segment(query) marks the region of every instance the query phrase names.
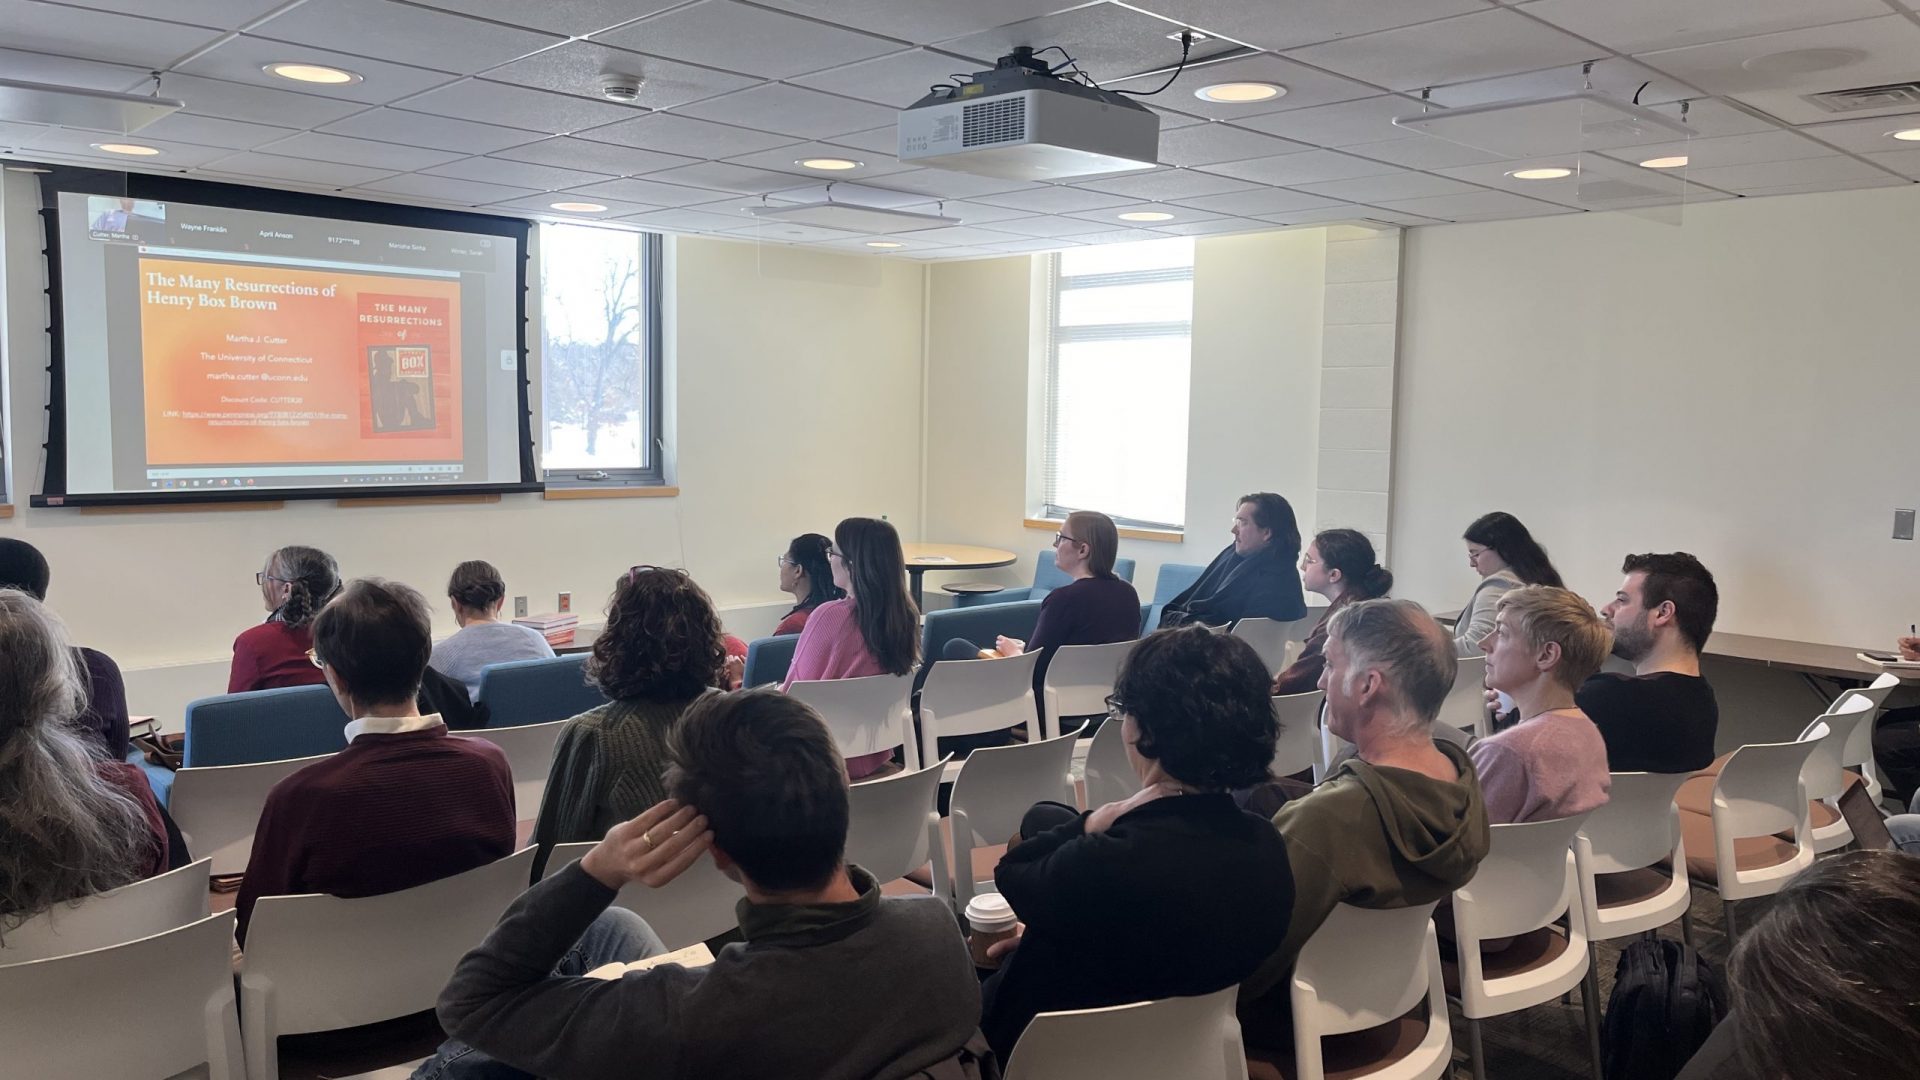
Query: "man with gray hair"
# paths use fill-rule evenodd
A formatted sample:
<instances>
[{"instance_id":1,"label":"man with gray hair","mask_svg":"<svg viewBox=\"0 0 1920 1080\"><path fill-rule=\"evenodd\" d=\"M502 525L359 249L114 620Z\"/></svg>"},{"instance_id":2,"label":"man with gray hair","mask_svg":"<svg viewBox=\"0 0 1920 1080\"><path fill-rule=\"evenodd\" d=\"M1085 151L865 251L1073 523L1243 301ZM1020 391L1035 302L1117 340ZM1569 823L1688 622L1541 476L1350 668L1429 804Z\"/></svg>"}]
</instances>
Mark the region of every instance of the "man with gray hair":
<instances>
[{"instance_id":1,"label":"man with gray hair","mask_svg":"<svg viewBox=\"0 0 1920 1080\"><path fill-rule=\"evenodd\" d=\"M1334 768L1316 790L1283 806L1272 820L1286 841L1295 883L1294 908L1282 947L1241 987L1240 1012L1250 1045L1279 1048L1292 1045L1288 979L1299 951L1341 901L1371 908L1396 908L1436 902L1470 880L1489 847L1489 826L1474 768L1463 748L1433 736L1433 724L1458 669L1452 639L1420 605L1408 600L1377 599L1352 604L1335 613L1329 625L1320 688L1326 692L1326 723L1333 733L1353 744L1357 754Z\"/></svg>"}]
</instances>

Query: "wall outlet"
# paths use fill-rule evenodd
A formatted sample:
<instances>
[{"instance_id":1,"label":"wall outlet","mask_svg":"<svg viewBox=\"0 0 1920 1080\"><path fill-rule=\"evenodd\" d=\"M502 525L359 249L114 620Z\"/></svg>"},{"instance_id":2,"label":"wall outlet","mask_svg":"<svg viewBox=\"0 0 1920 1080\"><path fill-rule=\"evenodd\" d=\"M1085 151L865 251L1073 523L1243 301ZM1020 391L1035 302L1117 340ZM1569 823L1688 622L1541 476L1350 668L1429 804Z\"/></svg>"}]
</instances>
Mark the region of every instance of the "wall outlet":
<instances>
[{"instance_id":1,"label":"wall outlet","mask_svg":"<svg viewBox=\"0 0 1920 1080\"><path fill-rule=\"evenodd\" d=\"M1895 509L1892 539L1911 541L1915 539L1915 522L1916 512L1912 509Z\"/></svg>"},{"instance_id":2,"label":"wall outlet","mask_svg":"<svg viewBox=\"0 0 1920 1080\"><path fill-rule=\"evenodd\" d=\"M523 618L529 615L528 597L524 596L516 596L514 599L514 614L516 618Z\"/></svg>"},{"instance_id":3,"label":"wall outlet","mask_svg":"<svg viewBox=\"0 0 1920 1080\"><path fill-rule=\"evenodd\" d=\"M567 613L571 612L571 592L559 592L557 602L557 611L561 613Z\"/></svg>"}]
</instances>

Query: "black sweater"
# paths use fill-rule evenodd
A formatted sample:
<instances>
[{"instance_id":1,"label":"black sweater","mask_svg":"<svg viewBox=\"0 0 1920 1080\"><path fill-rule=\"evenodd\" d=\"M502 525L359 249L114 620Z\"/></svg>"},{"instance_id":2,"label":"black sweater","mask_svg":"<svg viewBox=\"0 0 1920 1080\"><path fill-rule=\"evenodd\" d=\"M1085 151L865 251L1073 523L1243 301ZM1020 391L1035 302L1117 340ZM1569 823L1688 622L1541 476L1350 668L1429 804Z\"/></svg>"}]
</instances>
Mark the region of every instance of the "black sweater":
<instances>
[{"instance_id":1,"label":"black sweater","mask_svg":"<svg viewBox=\"0 0 1920 1080\"><path fill-rule=\"evenodd\" d=\"M1307 613L1300 577L1293 563L1299 553L1271 545L1249 556L1239 556L1230 545L1211 562L1195 584L1168 602L1162 614L1160 629L1195 623L1217 626L1248 617L1265 617L1282 623L1302 619Z\"/></svg>"}]
</instances>

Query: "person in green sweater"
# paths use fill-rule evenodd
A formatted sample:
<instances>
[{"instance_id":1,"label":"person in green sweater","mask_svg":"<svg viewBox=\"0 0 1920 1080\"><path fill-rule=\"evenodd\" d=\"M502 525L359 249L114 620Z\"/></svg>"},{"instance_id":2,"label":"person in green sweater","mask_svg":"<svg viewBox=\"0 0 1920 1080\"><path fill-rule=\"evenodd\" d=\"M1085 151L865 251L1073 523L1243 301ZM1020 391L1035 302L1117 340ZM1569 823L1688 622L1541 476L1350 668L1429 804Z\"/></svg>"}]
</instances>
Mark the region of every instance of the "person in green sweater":
<instances>
[{"instance_id":1,"label":"person in green sweater","mask_svg":"<svg viewBox=\"0 0 1920 1080\"><path fill-rule=\"evenodd\" d=\"M1326 693L1326 724L1358 750L1310 793L1283 805L1272 820L1286 842L1295 880L1294 906L1283 944L1241 988L1240 1014L1249 1045L1285 1049L1292 1045L1288 979L1300 950L1340 902L1371 908L1396 908L1437 902L1469 881L1490 847L1489 824L1475 773L1465 750L1431 735L1435 718L1451 687L1457 666L1451 638L1423 608L1409 600L1376 599L1350 605L1335 614L1329 624L1320 686Z\"/></svg>"}]
</instances>

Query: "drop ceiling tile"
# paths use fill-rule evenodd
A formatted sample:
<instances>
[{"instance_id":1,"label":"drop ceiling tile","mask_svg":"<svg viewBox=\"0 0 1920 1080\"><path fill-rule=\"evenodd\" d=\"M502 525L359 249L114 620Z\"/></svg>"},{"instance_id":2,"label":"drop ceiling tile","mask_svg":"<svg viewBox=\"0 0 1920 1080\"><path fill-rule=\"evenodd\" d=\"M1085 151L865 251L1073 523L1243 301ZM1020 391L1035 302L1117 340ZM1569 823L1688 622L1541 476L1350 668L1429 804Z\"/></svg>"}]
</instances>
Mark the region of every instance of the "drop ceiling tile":
<instances>
[{"instance_id":1,"label":"drop ceiling tile","mask_svg":"<svg viewBox=\"0 0 1920 1080\"><path fill-rule=\"evenodd\" d=\"M1248 191L1184 200L1183 205L1219 214L1248 217L1284 213L1297 210L1316 209L1335 205L1340 201L1314 194L1274 188L1263 188Z\"/></svg>"},{"instance_id":2,"label":"drop ceiling tile","mask_svg":"<svg viewBox=\"0 0 1920 1080\"><path fill-rule=\"evenodd\" d=\"M282 5L286 0L79 0L76 6L92 9L118 12L220 29L235 29L250 22L274 8Z\"/></svg>"},{"instance_id":3,"label":"drop ceiling tile","mask_svg":"<svg viewBox=\"0 0 1920 1080\"><path fill-rule=\"evenodd\" d=\"M1648 202L1677 201L1706 194L1677 171L1647 169L1596 154L1589 154L1497 162L1444 170L1447 176L1543 201L1584 209L1607 209L1640 201ZM1521 180L1508 174L1517 170L1563 166L1574 170L1571 176L1547 180Z\"/></svg>"},{"instance_id":4,"label":"drop ceiling tile","mask_svg":"<svg viewBox=\"0 0 1920 1080\"><path fill-rule=\"evenodd\" d=\"M1720 100L1707 98L1652 106L1652 111L1692 128L1697 139L1779 130L1775 124ZM1605 149L1618 146L1643 145L1648 142L1669 141L1664 133L1656 133L1651 130L1645 135L1623 135L1617 138L1597 138L1589 140L1589 149Z\"/></svg>"},{"instance_id":5,"label":"drop ceiling tile","mask_svg":"<svg viewBox=\"0 0 1920 1080\"><path fill-rule=\"evenodd\" d=\"M1392 125L1393 118L1419 113L1422 107L1416 99L1397 95L1383 95L1309 108L1252 116L1235 122L1239 125L1306 144L1323 147L1341 147L1393 139L1406 133Z\"/></svg>"},{"instance_id":6,"label":"drop ceiling tile","mask_svg":"<svg viewBox=\"0 0 1920 1080\"><path fill-rule=\"evenodd\" d=\"M317 127L361 111L365 106L356 102L221 80L174 74L165 77L162 84L163 95L186 101L195 113L227 119L297 128Z\"/></svg>"},{"instance_id":7,"label":"drop ceiling tile","mask_svg":"<svg viewBox=\"0 0 1920 1080\"><path fill-rule=\"evenodd\" d=\"M1920 179L1920 149L1871 153L1864 155L1870 161L1912 179Z\"/></svg>"},{"instance_id":8,"label":"drop ceiling tile","mask_svg":"<svg viewBox=\"0 0 1920 1080\"><path fill-rule=\"evenodd\" d=\"M1686 156L1689 160L1689 169L1761 163L1832 155L1833 151L1825 145L1790 131L1773 130L1750 134L1686 140L1638 146L1614 151L1611 156L1635 162L1669 156Z\"/></svg>"},{"instance_id":9,"label":"drop ceiling tile","mask_svg":"<svg viewBox=\"0 0 1920 1080\"><path fill-rule=\"evenodd\" d=\"M1107 229L1119 227L1133 227L1165 229L1182 222L1196 222L1221 217L1219 214L1169 202L1140 202L1069 214L1068 217L1098 223ZM1151 222L1138 222L1122 220L1121 215L1130 213L1161 213L1173 215L1169 220Z\"/></svg>"},{"instance_id":10,"label":"drop ceiling tile","mask_svg":"<svg viewBox=\"0 0 1920 1080\"><path fill-rule=\"evenodd\" d=\"M1476 80L1580 62L1594 57L1595 46L1507 9L1492 9L1412 26L1332 41L1290 51L1291 58L1388 89L1405 90Z\"/></svg>"},{"instance_id":11,"label":"drop ceiling tile","mask_svg":"<svg viewBox=\"0 0 1920 1080\"><path fill-rule=\"evenodd\" d=\"M797 140L790 137L668 113L652 113L611 125L577 133L576 138L652 150L667 150L692 159L720 159L797 144Z\"/></svg>"},{"instance_id":12,"label":"drop ceiling tile","mask_svg":"<svg viewBox=\"0 0 1920 1080\"><path fill-rule=\"evenodd\" d=\"M435 175L521 187L543 192L592 184L614 176L491 157L469 157L420 171Z\"/></svg>"},{"instance_id":13,"label":"drop ceiling tile","mask_svg":"<svg viewBox=\"0 0 1920 1080\"><path fill-rule=\"evenodd\" d=\"M847 146L817 142L797 144L730 157L726 160L732 164L789 173L817 180L840 180L858 182L910 170L911 166L902 165L888 153L869 153ZM835 157L860 162L859 168L837 172L808 169L796 163L803 160Z\"/></svg>"},{"instance_id":14,"label":"drop ceiling tile","mask_svg":"<svg viewBox=\"0 0 1920 1080\"><path fill-rule=\"evenodd\" d=\"M236 149L251 149L296 133L295 129L261 124L254 124L196 115L184 110L163 118L141 129L139 134L183 142Z\"/></svg>"},{"instance_id":15,"label":"drop ceiling tile","mask_svg":"<svg viewBox=\"0 0 1920 1080\"><path fill-rule=\"evenodd\" d=\"M1878 0L1745 0L1734 2L1702 0L1608 0L1535 0L1517 5L1519 10L1625 54L1689 46L1886 14L1886 5Z\"/></svg>"},{"instance_id":16,"label":"drop ceiling tile","mask_svg":"<svg viewBox=\"0 0 1920 1080\"><path fill-rule=\"evenodd\" d=\"M811 176L799 186L778 191L770 196L770 201L790 203L818 203L832 201L895 209L913 208L915 213L936 213L930 208L923 205L927 201L925 196L915 193L901 192L877 186L878 181L872 184L827 181ZM1026 212L1017 212L1011 216L1028 216Z\"/></svg>"},{"instance_id":17,"label":"drop ceiling tile","mask_svg":"<svg viewBox=\"0 0 1920 1080\"><path fill-rule=\"evenodd\" d=\"M1163 163L1182 166L1197 166L1262 157L1267 157L1310 148L1298 143L1220 123L1208 123L1161 133L1160 158Z\"/></svg>"},{"instance_id":18,"label":"drop ceiling tile","mask_svg":"<svg viewBox=\"0 0 1920 1080\"><path fill-rule=\"evenodd\" d=\"M1076 186L1136 199L1159 201L1180 200L1247 189L1258 185L1208 172L1179 168L1162 168L1157 170L1109 179L1078 182Z\"/></svg>"},{"instance_id":19,"label":"drop ceiling tile","mask_svg":"<svg viewBox=\"0 0 1920 1080\"><path fill-rule=\"evenodd\" d=\"M733 238L782 243L808 243L846 237L852 234L845 230L839 230L775 219L757 220L744 227L723 234Z\"/></svg>"},{"instance_id":20,"label":"drop ceiling tile","mask_svg":"<svg viewBox=\"0 0 1920 1080\"><path fill-rule=\"evenodd\" d=\"M974 60L926 49L915 49L823 71L790 80L798 85L872 102L897 109L904 108L927 94L931 85L946 83L953 74L966 75L980 69Z\"/></svg>"},{"instance_id":21,"label":"drop ceiling tile","mask_svg":"<svg viewBox=\"0 0 1920 1080\"><path fill-rule=\"evenodd\" d=\"M1486 9L1490 0L1290 0L1281 19L1266 5L1242 0L1158 0L1152 6L1157 13L1207 31L1227 36L1260 48L1280 51L1316 42L1359 35Z\"/></svg>"},{"instance_id":22,"label":"drop ceiling tile","mask_svg":"<svg viewBox=\"0 0 1920 1080\"><path fill-rule=\"evenodd\" d=\"M524 188L417 174L407 174L360 186L370 190L421 197L443 202L451 202L474 206L528 197L537 193Z\"/></svg>"},{"instance_id":23,"label":"drop ceiling tile","mask_svg":"<svg viewBox=\"0 0 1920 1080\"><path fill-rule=\"evenodd\" d=\"M565 38L388 0L332 0L286 7L248 32L256 36L403 63L431 56L442 68L461 74L471 74L561 42Z\"/></svg>"},{"instance_id":24,"label":"drop ceiling tile","mask_svg":"<svg viewBox=\"0 0 1920 1080\"><path fill-rule=\"evenodd\" d=\"M1091 233L1109 231L1118 224L1110 214L1105 220L1098 221L1069 217L1040 216L996 222L993 229L1027 237L1056 238Z\"/></svg>"},{"instance_id":25,"label":"drop ceiling tile","mask_svg":"<svg viewBox=\"0 0 1920 1080\"><path fill-rule=\"evenodd\" d=\"M1074 0L1054 4L1059 13L994 26L984 31L940 43L943 50L978 59L988 66L1017 46L1031 46L1037 49L1055 45L1063 46L1079 64L1079 68L1101 84L1149 71L1162 71L1160 79L1146 88L1160 84L1180 61L1181 45L1167 36L1178 33L1182 26L1143 11L1110 3L1074 4ZM1232 42L1211 40L1196 44L1191 59L1198 60L1237 48ZM1042 57L1053 64L1065 63L1059 51ZM1169 106L1185 110L1185 105L1169 102Z\"/></svg>"},{"instance_id":26,"label":"drop ceiling tile","mask_svg":"<svg viewBox=\"0 0 1920 1080\"><path fill-rule=\"evenodd\" d=\"M177 58L204 46L221 35L216 30L147 18L61 6L30 0L0 0L0 27L5 27L6 44L11 48L149 68L161 68Z\"/></svg>"},{"instance_id":27,"label":"drop ceiling tile","mask_svg":"<svg viewBox=\"0 0 1920 1080\"><path fill-rule=\"evenodd\" d=\"M1887 187L1907 186L1910 182L1897 177L1883 175L1875 178L1834 183L1829 182L1787 185L1770 188L1758 188L1742 193L1747 197L1757 197L1773 195L1804 194Z\"/></svg>"},{"instance_id":28,"label":"drop ceiling tile","mask_svg":"<svg viewBox=\"0 0 1920 1080\"><path fill-rule=\"evenodd\" d=\"M181 73L368 104L385 104L451 81L455 76L439 71L387 62L238 34L176 69ZM267 74L263 69L267 64L284 61L296 61L340 68L362 76L361 82L334 85L298 83Z\"/></svg>"},{"instance_id":29,"label":"drop ceiling tile","mask_svg":"<svg viewBox=\"0 0 1920 1080\"><path fill-rule=\"evenodd\" d=\"M118 163L122 167L149 167L178 169L202 166L231 154L232 150L149 138L142 133L131 135L111 135L74 129L49 127L32 134L22 141L24 146L36 150L52 150L74 155ZM94 150L92 143L128 141L161 150L159 155L136 158Z\"/></svg>"},{"instance_id":30,"label":"drop ceiling tile","mask_svg":"<svg viewBox=\"0 0 1920 1080\"><path fill-rule=\"evenodd\" d=\"M922 213L935 213L960 219L962 224L971 225L987 224L1029 216L1027 212L1019 209L996 206L978 202L957 200L948 200L936 202L920 202L905 204L902 208Z\"/></svg>"},{"instance_id":31,"label":"drop ceiling tile","mask_svg":"<svg viewBox=\"0 0 1920 1080\"><path fill-rule=\"evenodd\" d=\"M1411 227L1444 223L1442 220L1409 213L1371 208L1364 208L1365 212L1358 216L1368 221Z\"/></svg>"},{"instance_id":32,"label":"drop ceiling tile","mask_svg":"<svg viewBox=\"0 0 1920 1080\"><path fill-rule=\"evenodd\" d=\"M1010 254L1021 254L1042 251L1055 251L1072 246L1077 246L1077 242L1059 238L1039 239L1019 240L997 243L989 246L990 250Z\"/></svg>"},{"instance_id":33,"label":"drop ceiling tile","mask_svg":"<svg viewBox=\"0 0 1920 1080\"><path fill-rule=\"evenodd\" d=\"M1875 166L1859 159L1836 156L1714 168L1688 168L1688 180L1733 193L1744 194L1752 190L1811 184L1833 184L1884 178L1886 173Z\"/></svg>"},{"instance_id":34,"label":"drop ceiling tile","mask_svg":"<svg viewBox=\"0 0 1920 1080\"><path fill-rule=\"evenodd\" d=\"M144 88L151 87L150 70L145 68L0 48L0 71L9 79L109 91L127 92L144 83ZM164 85L168 96L179 97L174 91L174 79L167 79Z\"/></svg>"},{"instance_id":35,"label":"drop ceiling tile","mask_svg":"<svg viewBox=\"0 0 1920 1080\"><path fill-rule=\"evenodd\" d=\"M1272 215L1264 215L1259 219L1270 223L1294 226L1310 224L1324 224L1329 222L1382 218L1383 212L1373 207L1344 204L1337 204L1333 206L1295 211ZM1431 219L1419 219L1416 223L1425 223Z\"/></svg>"},{"instance_id":36,"label":"drop ceiling tile","mask_svg":"<svg viewBox=\"0 0 1920 1080\"><path fill-rule=\"evenodd\" d=\"M550 0L531 3L524 0L412 0L421 5L455 13L562 35L582 36L619 25L680 4L685 0Z\"/></svg>"},{"instance_id":37,"label":"drop ceiling tile","mask_svg":"<svg viewBox=\"0 0 1920 1080\"><path fill-rule=\"evenodd\" d=\"M725 193L644 179L624 178L597 183L570 190L568 194L577 194L595 201L602 201L597 197L603 195L613 198L658 207L674 207L700 205L724 197Z\"/></svg>"},{"instance_id":38,"label":"drop ceiling tile","mask_svg":"<svg viewBox=\"0 0 1920 1080\"><path fill-rule=\"evenodd\" d=\"M1920 112L1903 115L1892 115L1860 120L1852 120L1800 126L1796 130L1842 150L1865 154L1894 151L1904 148L1920 146L1920 142L1908 142L1891 138L1890 132L1920 128Z\"/></svg>"},{"instance_id":39,"label":"drop ceiling tile","mask_svg":"<svg viewBox=\"0 0 1920 1080\"><path fill-rule=\"evenodd\" d=\"M603 222L654 209L650 206L603 197L589 199L560 191L550 191L531 196L489 204L489 210L511 211L539 216L551 219L576 223L590 223ZM590 201L609 207L605 212L568 212L554 210L550 204L564 201Z\"/></svg>"},{"instance_id":40,"label":"drop ceiling tile","mask_svg":"<svg viewBox=\"0 0 1920 1080\"><path fill-rule=\"evenodd\" d=\"M1300 189L1350 202L1376 204L1387 201L1472 193L1480 189L1453 179L1422 173L1407 172L1397 174L1304 185Z\"/></svg>"},{"instance_id":41,"label":"drop ceiling tile","mask_svg":"<svg viewBox=\"0 0 1920 1080\"><path fill-rule=\"evenodd\" d=\"M1029 189L1039 186L1032 183L937 169L920 168L909 172L895 174L882 178L879 185L893 190L915 193L942 199L979 199L983 196Z\"/></svg>"},{"instance_id":42,"label":"drop ceiling tile","mask_svg":"<svg viewBox=\"0 0 1920 1080\"><path fill-rule=\"evenodd\" d=\"M980 259L1010 257L1003 253L994 251L987 248L955 246L938 246L930 249L916 250L911 249L895 252L897 256L924 262L954 262Z\"/></svg>"},{"instance_id":43,"label":"drop ceiling tile","mask_svg":"<svg viewBox=\"0 0 1920 1080\"><path fill-rule=\"evenodd\" d=\"M276 142L265 149L273 155L358 166L390 172L408 172L444 164L460 157L458 153L400 144L357 139L315 132L301 132Z\"/></svg>"},{"instance_id":44,"label":"drop ceiling tile","mask_svg":"<svg viewBox=\"0 0 1920 1080\"><path fill-rule=\"evenodd\" d=\"M22 145L34 137L44 134L50 129L45 125L18 122L0 121L0 146L14 147ZM1010 212L1009 216L1015 216L1016 212Z\"/></svg>"},{"instance_id":45,"label":"drop ceiling tile","mask_svg":"<svg viewBox=\"0 0 1920 1080\"><path fill-rule=\"evenodd\" d=\"M1106 232L1080 235L1071 239L1074 244L1093 246L1137 242L1147 240L1166 240L1169 234L1145 228L1119 229Z\"/></svg>"},{"instance_id":46,"label":"drop ceiling tile","mask_svg":"<svg viewBox=\"0 0 1920 1080\"><path fill-rule=\"evenodd\" d=\"M698 208L662 210L653 209L621 218L644 228L677 231L721 232L739 229L747 219L743 210L724 213Z\"/></svg>"},{"instance_id":47,"label":"drop ceiling tile","mask_svg":"<svg viewBox=\"0 0 1920 1080\"><path fill-rule=\"evenodd\" d=\"M1382 208L1443 220L1458 220L1488 216L1527 216L1564 211L1566 208L1511 193L1479 189L1468 193L1400 200L1388 200L1380 203Z\"/></svg>"},{"instance_id":48,"label":"drop ceiling tile","mask_svg":"<svg viewBox=\"0 0 1920 1080\"><path fill-rule=\"evenodd\" d=\"M897 124L888 124L870 130L837 136L834 141L839 144L873 153L880 153L892 156L898 152Z\"/></svg>"},{"instance_id":49,"label":"drop ceiling tile","mask_svg":"<svg viewBox=\"0 0 1920 1080\"><path fill-rule=\"evenodd\" d=\"M1350 153L1409 169L1434 170L1499 160L1500 155L1424 134L1413 134L1402 138L1347 147Z\"/></svg>"},{"instance_id":50,"label":"drop ceiling tile","mask_svg":"<svg viewBox=\"0 0 1920 1080\"><path fill-rule=\"evenodd\" d=\"M1590 83L1593 90L1630 102L1638 95L1641 105L1649 107L1698 96L1697 92L1685 84L1641 64L1616 58L1597 61L1589 73L1584 62L1433 88L1430 100L1443 107L1455 108L1528 99L1545 99L1583 92Z\"/></svg>"},{"instance_id":51,"label":"drop ceiling tile","mask_svg":"<svg viewBox=\"0 0 1920 1080\"><path fill-rule=\"evenodd\" d=\"M208 170L226 174L271 180L285 180L332 187L345 187L365 184L393 174L394 169L320 161L256 152L243 152L222 158L207 165Z\"/></svg>"},{"instance_id":52,"label":"drop ceiling tile","mask_svg":"<svg viewBox=\"0 0 1920 1080\"><path fill-rule=\"evenodd\" d=\"M639 114L636 107L477 79L467 79L407 99L396 106L407 110L553 134L558 134L615 123Z\"/></svg>"},{"instance_id":53,"label":"drop ceiling tile","mask_svg":"<svg viewBox=\"0 0 1920 1080\"><path fill-rule=\"evenodd\" d=\"M378 108L325 125L321 130L327 133L473 154L488 153L538 140L540 135L534 132L389 108Z\"/></svg>"},{"instance_id":54,"label":"drop ceiling tile","mask_svg":"<svg viewBox=\"0 0 1920 1080\"><path fill-rule=\"evenodd\" d=\"M490 156L554 167L615 176L639 175L693 163L697 158L635 147L590 141L580 137L562 137L533 142L495 152Z\"/></svg>"},{"instance_id":55,"label":"drop ceiling tile","mask_svg":"<svg viewBox=\"0 0 1920 1080\"><path fill-rule=\"evenodd\" d=\"M752 86L759 80L750 77L641 54L586 41L573 41L486 71L486 79L600 100L599 77L605 71L641 76L642 82L634 104L649 109L671 108Z\"/></svg>"},{"instance_id":56,"label":"drop ceiling tile","mask_svg":"<svg viewBox=\"0 0 1920 1080\"><path fill-rule=\"evenodd\" d=\"M815 178L721 162L708 161L683 166L650 175L649 179L667 183L674 183L726 192L756 195L789 189L809 183Z\"/></svg>"},{"instance_id":57,"label":"drop ceiling tile","mask_svg":"<svg viewBox=\"0 0 1920 1080\"><path fill-rule=\"evenodd\" d=\"M1277 186L1293 186L1319 182L1388 174L1401 171L1395 166L1383 164L1333 150L1318 149L1266 158L1217 164L1209 167L1212 171L1254 182Z\"/></svg>"},{"instance_id":58,"label":"drop ceiling tile","mask_svg":"<svg viewBox=\"0 0 1920 1080\"><path fill-rule=\"evenodd\" d=\"M836 135L866 130L895 119L895 110L794 86L769 83L689 105L680 110L683 115L809 139L831 139Z\"/></svg>"},{"instance_id":59,"label":"drop ceiling tile","mask_svg":"<svg viewBox=\"0 0 1920 1080\"><path fill-rule=\"evenodd\" d=\"M1213 119L1238 121L1251 115L1305 108L1377 95L1375 88L1271 54L1259 54L1187 69L1165 91L1170 103L1184 112ZM1286 86L1286 94L1263 102L1240 104L1217 103L1197 98L1194 93L1202 87L1225 82L1267 82ZM1102 83L1110 89L1154 89L1166 83L1165 73L1126 80L1109 80Z\"/></svg>"},{"instance_id":60,"label":"drop ceiling tile","mask_svg":"<svg viewBox=\"0 0 1920 1080\"><path fill-rule=\"evenodd\" d=\"M1004 193L980 197L979 201L994 205L1026 210L1031 213L1054 214L1093 210L1126 204L1130 200L1114 195L1064 186L1044 185L1031 190Z\"/></svg>"},{"instance_id":61,"label":"drop ceiling tile","mask_svg":"<svg viewBox=\"0 0 1920 1080\"><path fill-rule=\"evenodd\" d=\"M1802 94L1881 84L1911 79L1915 74L1913 57L1920 56L1920 25L1898 14L1696 46L1638 54L1635 59L1712 94L1735 97L1789 124L1829 120L1832 115L1800 98ZM1794 64L1765 63L1764 58L1808 49L1835 50L1838 62L1812 71L1799 71Z\"/></svg>"},{"instance_id":62,"label":"drop ceiling tile","mask_svg":"<svg viewBox=\"0 0 1920 1080\"><path fill-rule=\"evenodd\" d=\"M886 235L866 235L852 234L843 239L824 241L819 245L833 250L864 254L879 258L905 255L910 252L932 252L944 249L942 244L911 242L909 238ZM871 241L899 245L893 248L877 249L868 246Z\"/></svg>"},{"instance_id":63,"label":"drop ceiling tile","mask_svg":"<svg viewBox=\"0 0 1920 1080\"><path fill-rule=\"evenodd\" d=\"M1273 229L1274 223L1255 218L1218 218L1187 222L1167 222L1153 226L1155 231L1176 235L1195 236L1268 231Z\"/></svg>"},{"instance_id":64,"label":"drop ceiling tile","mask_svg":"<svg viewBox=\"0 0 1920 1080\"><path fill-rule=\"evenodd\" d=\"M956 245L982 246L1000 242L1009 242L1023 238L1008 233L970 226L951 226L910 232L902 235L917 240L933 243Z\"/></svg>"},{"instance_id":65,"label":"drop ceiling tile","mask_svg":"<svg viewBox=\"0 0 1920 1080\"><path fill-rule=\"evenodd\" d=\"M597 40L613 46L765 78L782 79L862 60L899 50L897 43L832 24L728 0L703 0L597 36Z\"/></svg>"}]
</instances>

